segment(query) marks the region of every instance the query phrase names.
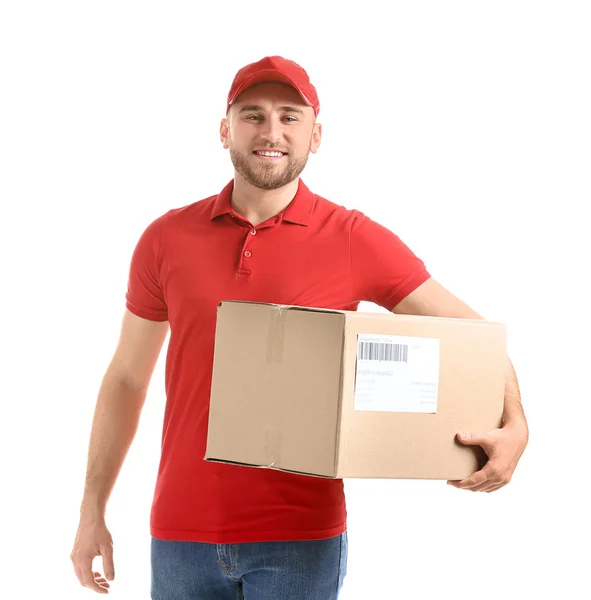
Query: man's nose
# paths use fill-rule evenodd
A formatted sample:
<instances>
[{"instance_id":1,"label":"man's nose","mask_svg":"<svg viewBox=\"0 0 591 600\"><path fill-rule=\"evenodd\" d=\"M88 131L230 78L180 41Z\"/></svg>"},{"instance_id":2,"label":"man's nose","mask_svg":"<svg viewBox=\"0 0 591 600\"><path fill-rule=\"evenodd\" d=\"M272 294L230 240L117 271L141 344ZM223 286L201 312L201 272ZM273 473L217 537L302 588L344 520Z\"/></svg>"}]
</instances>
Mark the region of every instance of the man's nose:
<instances>
[{"instance_id":1,"label":"man's nose","mask_svg":"<svg viewBox=\"0 0 591 600\"><path fill-rule=\"evenodd\" d=\"M282 137L281 124L279 118L269 117L263 124L261 133L264 139L271 143L275 143L279 141Z\"/></svg>"}]
</instances>

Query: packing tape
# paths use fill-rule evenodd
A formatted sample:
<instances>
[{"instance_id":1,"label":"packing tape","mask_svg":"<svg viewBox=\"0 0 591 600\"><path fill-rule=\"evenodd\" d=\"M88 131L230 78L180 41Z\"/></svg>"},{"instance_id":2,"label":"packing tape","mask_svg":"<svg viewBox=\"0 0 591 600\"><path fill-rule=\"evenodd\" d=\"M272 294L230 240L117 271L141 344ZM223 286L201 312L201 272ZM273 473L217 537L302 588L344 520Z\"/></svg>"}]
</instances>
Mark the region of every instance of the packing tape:
<instances>
[{"instance_id":1,"label":"packing tape","mask_svg":"<svg viewBox=\"0 0 591 600\"><path fill-rule=\"evenodd\" d=\"M271 321L269 329L267 345L267 362L276 363L282 362L283 354L283 348L285 328L286 312L285 307L278 305L273 309L271 316Z\"/></svg>"},{"instance_id":2,"label":"packing tape","mask_svg":"<svg viewBox=\"0 0 591 600\"><path fill-rule=\"evenodd\" d=\"M269 468L276 467L278 468L281 463L282 433L275 431L265 430L265 448L266 464Z\"/></svg>"}]
</instances>

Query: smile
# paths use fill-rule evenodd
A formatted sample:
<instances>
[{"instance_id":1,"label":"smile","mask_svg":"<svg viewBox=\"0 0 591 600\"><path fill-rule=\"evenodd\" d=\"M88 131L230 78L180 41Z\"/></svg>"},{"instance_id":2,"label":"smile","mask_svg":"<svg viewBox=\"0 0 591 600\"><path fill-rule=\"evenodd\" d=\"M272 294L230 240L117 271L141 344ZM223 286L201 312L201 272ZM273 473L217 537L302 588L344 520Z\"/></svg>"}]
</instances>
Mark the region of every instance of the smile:
<instances>
[{"instance_id":1,"label":"smile","mask_svg":"<svg viewBox=\"0 0 591 600\"><path fill-rule=\"evenodd\" d=\"M262 160L270 161L274 161L282 159L285 155L284 153L277 151L254 151L253 154L258 158Z\"/></svg>"}]
</instances>

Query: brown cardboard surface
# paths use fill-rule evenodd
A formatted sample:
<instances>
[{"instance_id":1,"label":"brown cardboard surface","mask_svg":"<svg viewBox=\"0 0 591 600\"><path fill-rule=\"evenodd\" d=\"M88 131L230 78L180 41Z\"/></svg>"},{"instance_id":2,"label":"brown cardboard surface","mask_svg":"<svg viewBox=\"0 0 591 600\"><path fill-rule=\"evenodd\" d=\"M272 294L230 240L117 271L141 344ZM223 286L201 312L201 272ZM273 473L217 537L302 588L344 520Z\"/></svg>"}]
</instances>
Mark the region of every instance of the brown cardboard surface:
<instances>
[{"instance_id":1,"label":"brown cardboard surface","mask_svg":"<svg viewBox=\"0 0 591 600\"><path fill-rule=\"evenodd\" d=\"M207 448L204 460L237 464L247 467L273 468L306 475L334 478L389 478L462 479L481 467L487 458L479 448L463 446L454 439L459 431L483 432L500 426L507 361L505 325L488 321L345 311L238 301L223 301L218 307ZM355 410L355 396L358 333L439 339L439 376L436 414L366 410Z\"/></svg>"}]
</instances>

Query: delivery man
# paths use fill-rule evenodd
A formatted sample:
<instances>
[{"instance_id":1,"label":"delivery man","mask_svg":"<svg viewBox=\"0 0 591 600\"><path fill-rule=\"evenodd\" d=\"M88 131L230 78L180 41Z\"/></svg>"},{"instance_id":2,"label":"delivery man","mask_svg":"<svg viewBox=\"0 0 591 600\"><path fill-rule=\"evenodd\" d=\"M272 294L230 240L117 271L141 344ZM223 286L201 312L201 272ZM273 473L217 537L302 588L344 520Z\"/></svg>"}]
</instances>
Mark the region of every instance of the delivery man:
<instances>
[{"instance_id":1,"label":"delivery man","mask_svg":"<svg viewBox=\"0 0 591 600\"><path fill-rule=\"evenodd\" d=\"M165 338L170 333L166 362L166 398L160 462L150 518L152 599L223 600L332 600L338 597L346 573L348 545L343 481L204 461L217 305L222 300L241 300L353 310L364 300L398 313L463 318L483 318L432 278L423 263L396 235L357 210L350 210L311 192L300 177L310 154L318 152L323 128L317 120L321 104L304 68L280 56L270 56L241 68L233 79L219 136L234 165L234 178L217 194L157 217L142 233L132 257L120 340L99 392L90 439L87 473L77 534L71 557L80 584L105 594L114 575L112 539L105 522L106 504L135 433L151 376ZM449 482L461 489L490 492L507 485L528 441L528 430L514 370L508 359L503 427L489 432L467 432L460 442L482 446L489 458L484 468L462 481ZM360 92L352 94L354 112L364 111ZM92 560L101 555L104 573L92 572ZM370 142L354 151L373 151Z\"/></svg>"}]
</instances>

